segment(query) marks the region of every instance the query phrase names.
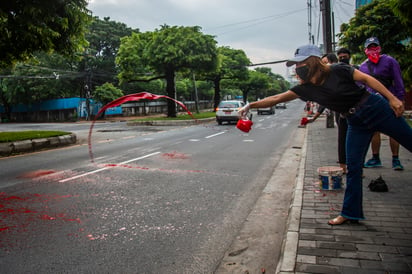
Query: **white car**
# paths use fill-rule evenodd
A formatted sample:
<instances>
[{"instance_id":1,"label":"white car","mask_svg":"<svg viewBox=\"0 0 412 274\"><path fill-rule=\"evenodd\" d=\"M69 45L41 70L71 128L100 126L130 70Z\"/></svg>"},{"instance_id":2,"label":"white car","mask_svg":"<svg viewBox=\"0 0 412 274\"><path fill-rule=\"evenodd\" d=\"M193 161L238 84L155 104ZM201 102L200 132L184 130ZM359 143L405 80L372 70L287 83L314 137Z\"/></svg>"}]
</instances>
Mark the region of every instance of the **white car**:
<instances>
[{"instance_id":1,"label":"white car","mask_svg":"<svg viewBox=\"0 0 412 274\"><path fill-rule=\"evenodd\" d=\"M275 108L273 105L272 107L262 108L258 108L257 110L257 114L260 115L264 113L266 113L270 115L276 114L275 113Z\"/></svg>"},{"instance_id":2,"label":"white car","mask_svg":"<svg viewBox=\"0 0 412 274\"><path fill-rule=\"evenodd\" d=\"M216 120L219 125L220 125L224 122L237 122L239 118L238 115L238 110L246 104L242 101L237 101L233 100L231 101L221 101L218 106L216 110ZM249 120L252 120L252 115L249 111L248 116Z\"/></svg>"},{"instance_id":3,"label":"white car","mask_svg":"<svg viewBox=\"0 0 412 274\"><path fill-rule=\"evenodd\" d=\"M277 108L281 108L286 109L287 107L286 108L286 103L282 102L284 103L280 103L276 104L275 108L276 107Z\"/></svg>"}]
</instances>

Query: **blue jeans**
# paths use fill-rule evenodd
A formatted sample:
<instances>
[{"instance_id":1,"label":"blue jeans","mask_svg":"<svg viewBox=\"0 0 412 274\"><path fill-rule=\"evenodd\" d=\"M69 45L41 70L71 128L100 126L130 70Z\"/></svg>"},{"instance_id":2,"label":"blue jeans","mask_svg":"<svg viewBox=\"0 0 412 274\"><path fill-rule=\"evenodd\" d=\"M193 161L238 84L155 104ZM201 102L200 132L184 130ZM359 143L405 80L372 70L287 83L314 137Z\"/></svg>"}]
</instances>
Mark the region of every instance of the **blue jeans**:
<instances>
[{"instance_id":1,"label":"blue jeans","mask_svg":"<svg viewBox=\"0 0 412 274\"><path fill-rule=\"evenodd\" d=\"M348 130L346 140L347 182L343 204L341 215L346 218L359 220L364 218L362 203L362 170L365 156L367 152L373 133L377 131L387 135L393 138L401 144L405 148L412 152L412 129L408 124L403 117L396 117L387 100L380 95L371 94L365 102L358 107L355 113L347 116Z\"/></svg>"}]
</instances>

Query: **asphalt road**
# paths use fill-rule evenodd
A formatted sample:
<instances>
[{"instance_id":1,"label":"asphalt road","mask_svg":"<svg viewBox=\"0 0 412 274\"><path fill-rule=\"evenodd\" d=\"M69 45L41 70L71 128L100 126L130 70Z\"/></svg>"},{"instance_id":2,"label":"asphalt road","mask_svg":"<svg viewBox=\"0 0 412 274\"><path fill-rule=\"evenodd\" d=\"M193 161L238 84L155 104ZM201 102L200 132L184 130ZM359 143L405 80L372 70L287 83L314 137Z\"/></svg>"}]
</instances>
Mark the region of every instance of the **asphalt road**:
<instances>
[{"instance_id":1,"label":"asphalt road","mask_svg":"<svg viewBox=\"0 0 412 274\"><path fill-rule=\"evenodd\" d=\"M47 151L0 159L0 268L2 273L210 273L214 272L264 190L299 123L303 105L299 102L289 103L286 110L279 109L275 115L254 116L253 130L248 134L242 133L232 125L219 126L214 123L185 127L128 127L123 123L108 123L95 126L92 138L91 152L83 140L80 145ZM75 132L81 139L86 140L88 127L76 124L50 124L53 128Z\"/></svg>"}]
</instances>

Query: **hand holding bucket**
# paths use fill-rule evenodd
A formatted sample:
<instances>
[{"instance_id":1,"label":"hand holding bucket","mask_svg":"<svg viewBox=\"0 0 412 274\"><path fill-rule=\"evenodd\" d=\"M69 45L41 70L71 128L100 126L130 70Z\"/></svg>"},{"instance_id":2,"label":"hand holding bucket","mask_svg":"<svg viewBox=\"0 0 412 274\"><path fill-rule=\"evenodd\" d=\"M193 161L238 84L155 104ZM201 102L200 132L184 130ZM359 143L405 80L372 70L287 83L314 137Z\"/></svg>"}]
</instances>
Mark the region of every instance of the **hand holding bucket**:
<instances>
[{"instance_id":1,"label":"hand holding bucket","mask_svg":"<svg viewBox=\"0 0 412 274\"><path fill-rule=\"evenodd\" d=\"M247 113L249 112L250 108L249 102L248 104L238 110L239 118L239 119L237 123L237 128L244 132L248 132L250 131L253 124L253 122L247 118Z\"/></svg>"}]
</instances>

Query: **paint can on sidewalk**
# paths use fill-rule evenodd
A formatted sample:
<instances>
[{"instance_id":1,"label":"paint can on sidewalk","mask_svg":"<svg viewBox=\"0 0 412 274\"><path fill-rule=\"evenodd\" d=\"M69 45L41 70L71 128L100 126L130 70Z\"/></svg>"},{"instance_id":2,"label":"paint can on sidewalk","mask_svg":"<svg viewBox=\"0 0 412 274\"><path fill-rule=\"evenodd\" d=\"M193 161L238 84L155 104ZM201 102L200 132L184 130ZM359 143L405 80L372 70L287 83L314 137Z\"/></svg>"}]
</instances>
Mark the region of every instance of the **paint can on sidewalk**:
<instances>
[{"instance_id":1,"label":"paint can on sidewalk","mask_svg":"<svg viewBox=\"0 0 412 274\"><path fill-rule=\"evenodd\" d=\"M343 170L341 167L329 166L325 166L323 167L319 167L318 169L320 189L323 190L338 190L342 189L343 185L342 177L343 175Z\"/></svg>"}]
</instances>

